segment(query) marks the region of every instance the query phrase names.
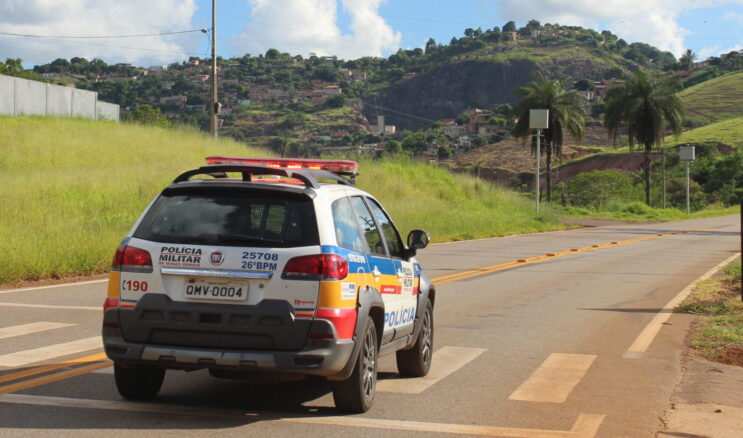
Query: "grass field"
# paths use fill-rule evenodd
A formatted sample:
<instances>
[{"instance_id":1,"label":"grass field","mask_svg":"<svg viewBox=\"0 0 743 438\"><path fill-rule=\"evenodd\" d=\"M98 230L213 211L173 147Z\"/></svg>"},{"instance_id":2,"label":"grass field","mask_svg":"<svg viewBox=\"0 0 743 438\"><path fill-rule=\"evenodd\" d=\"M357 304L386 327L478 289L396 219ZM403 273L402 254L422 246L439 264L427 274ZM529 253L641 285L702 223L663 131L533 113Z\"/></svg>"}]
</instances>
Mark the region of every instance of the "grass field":
<instances>
[{"instance_id":1,"label":"grass field","mask_svg":"<svg viewBox=\"0 0 743 438\"><path fill-rule=\"evenodd\" d=\"M679 96L683 101L689 116L701 119L708 123L712 123L739 117L743 114L741 103L743 99L743 72L738 72L725 75L699 84L682 91Z\"/></svg>"},{"instance_id":2,"label":"grass field","mask_svg":"<svg viewBox=\"0 0 743 438\"><path fill-rule=\"evenodd\" d=\"M214 140L200 133L94 121L32 117L0 117L0 173L3 177L0 195L0 284L105 271L109 267L116 246L152 198L180 172L203 164L205 156L216 154L235 155L266 155L264 150L251 149L228 139ZM379 197L405 233L412 228L428 229L435 241L442 241L555 229L566 226L549 210L537 218L532 211L531 202L517 195L466 176L453 176L443 170L426 164L401 161L362 164L359 185Z\"/></svg>"},{"instance_id":3,"label":"grass field","mask_svg":"<svg viewBox=\"0 0 743 438\"><path fill-rule=\"evenodd\" d=\"M680 144L696 142L721 142L739 148L743 148L743 117L736 118L727 120L687 131L681 134L679 138L671 136L666 138L665 146L670 147Z\"/></svg>"},{"instance_id":4,"label":"grass field","mask_svg":"<svg viewBox=\"0 0 743 438\"><path fill-rule=\"evenodd\" d=\"M714 205L710 206L704 210L693 212L688 215L682 210L671 208L666 209L650 207L642 202L629 202L625 203L612 203L608 205L606 209L599 211L583 208L575 207L556 207L556 209L562 216L575 218L605 220L617 220L631 222L652 222L697 219L737 214L740 211L738 206L726 208Z\"/></svg>"}]
</instances>

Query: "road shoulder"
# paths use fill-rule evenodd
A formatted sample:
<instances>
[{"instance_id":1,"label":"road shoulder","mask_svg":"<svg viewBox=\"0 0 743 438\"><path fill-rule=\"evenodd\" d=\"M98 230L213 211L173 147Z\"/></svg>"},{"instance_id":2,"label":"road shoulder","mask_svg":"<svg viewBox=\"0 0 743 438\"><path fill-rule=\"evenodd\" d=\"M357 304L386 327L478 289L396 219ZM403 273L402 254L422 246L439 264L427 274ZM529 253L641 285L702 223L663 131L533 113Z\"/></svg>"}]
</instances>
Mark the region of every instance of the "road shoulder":
<instances>
[{"instance_id":1,"label":"road shoulder","mask_svg":"<svg viewBox=\"0 0 743 438\"><path fill-rule=\"evenodd\" d=\"M711 362L698 357L691 351L687 350L683 362L684 374L682 380L675 390L671 398L671 404L665 415L665 430L656 435L661 438L698 436L712 438L739 438L743 425L743 368L736 366Z\"/></svg>"}]
</instances>

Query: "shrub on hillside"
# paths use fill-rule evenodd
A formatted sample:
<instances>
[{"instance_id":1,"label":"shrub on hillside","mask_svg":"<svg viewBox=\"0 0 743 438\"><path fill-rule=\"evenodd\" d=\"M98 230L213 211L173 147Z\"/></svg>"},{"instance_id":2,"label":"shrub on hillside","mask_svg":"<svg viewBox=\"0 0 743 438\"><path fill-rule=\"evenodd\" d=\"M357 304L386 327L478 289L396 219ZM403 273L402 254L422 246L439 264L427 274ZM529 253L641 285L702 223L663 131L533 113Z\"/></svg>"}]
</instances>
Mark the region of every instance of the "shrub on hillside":
<instances>
[{"instance_id":1,"label":"shrub on hillside","mask_svg":"<svg viewBox=\"0 0 743 438\"><path fill-rule=\"evenodd\" d=\"M622 172L611 170L597 170L578 175L569 182L558 184L557 189L561 196L563 204L596 209L605 209L611 201L621 201L628 202L642 199L641 189L635 186L631 176Z\"/></svg>"},{"instance_id":2,"label":"shrub on hillside","mask_svg":"<svg viewBox=\"0 0 743 438\"><path fill-rule=\"evenodd\" d=\"M667 181L666 191L667 199L671 206L681 209L685 209L686 201L686 178L673 178ZM704 209L708 204L708 199L700 184L693 180L690 180L689 188L690 196L690 210L697 211Z\"/></svg>"}]
</instances>

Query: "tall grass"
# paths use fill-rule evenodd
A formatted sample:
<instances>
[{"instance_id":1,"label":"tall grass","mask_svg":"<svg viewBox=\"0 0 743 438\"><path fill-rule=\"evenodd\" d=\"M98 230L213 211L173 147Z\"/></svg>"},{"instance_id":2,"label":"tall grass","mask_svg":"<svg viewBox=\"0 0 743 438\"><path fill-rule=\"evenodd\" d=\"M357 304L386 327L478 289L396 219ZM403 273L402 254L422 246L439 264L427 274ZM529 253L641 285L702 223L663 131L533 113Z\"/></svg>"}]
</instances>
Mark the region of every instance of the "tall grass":
<instances>
[{"instance_id":1,"label":"tall grass","mask_svg":"<svg viewBox=\"0 0 743 438\"><path fill-rule=\"evenodd\" d=\"M683 133L677 138L671 136L666 138L665 146L669 147L687 143L720 142L739 148L743 148L743 117L739 117L730 119L687 131Z\"/></svg>"},{"instance_id":2,"label":"tall grass","mask_svg":"<svg viewBox=\"0 0 743 438\"><path fill-rule=\"evenodd\" d=\"M389 212L403 234L416 227L431 232L433 242L469 239L558 229L566 227L548 207L539 216L535 215L533 202L515 193L467 175L452 174L441 168L426 164L397 158L378 162L365 161L361 163L358 186L374 194Z\"/></svg>"},{"instance_id":3,"label":"tall grass","mask_svg":"<svg viewBox=\"0 0 743 438\"><path fill-rule=\"evenodd\" d=\"M204 157L216 154L254 156L267 155L265 150L252 149L228 139L215 140L195 131L165 129L85 120L32 117L0 118L0 284L99 272L107 270L116 246L154 196L181 172L204 164ZM466 176L455 176L433 166L406 161L366 162L362 163L359 185L380 198L403 232L415 228L427 229L436 241L473 238L563 228L553 213L548 212L536 218L530 202L514 194Z\"/></svg>"},{"instance_id":4,"label":"tall grass","mask_svg":"<svg viewBox=\"0 0 743 438\"><path fill-rule=\"evenodd\" d=\"M250 150L233 141L222 139L215 141L199 133L106 122L33 117L10 118L0 116L0 173L3 177L0 194L0 283L96 272L106 268L118 243L145 207L163 187L182 171L204 164L204 157L211 154L262 154L257 150Z\"/></svg>"}]
</instances>

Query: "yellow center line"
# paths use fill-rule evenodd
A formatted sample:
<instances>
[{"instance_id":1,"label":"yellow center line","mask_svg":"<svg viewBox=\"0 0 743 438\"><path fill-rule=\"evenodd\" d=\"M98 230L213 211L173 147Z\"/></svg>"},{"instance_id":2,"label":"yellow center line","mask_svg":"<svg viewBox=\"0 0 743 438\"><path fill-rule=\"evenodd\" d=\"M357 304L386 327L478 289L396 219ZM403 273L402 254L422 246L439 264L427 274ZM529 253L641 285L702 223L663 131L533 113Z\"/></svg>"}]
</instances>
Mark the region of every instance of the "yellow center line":
<instances>
[{"instance_id":1,"label":"yellow center line","mask_svg":"<svg viewBox=\"0 0 743 438\"><path fill-rule=\"evenodd\" d=\"M25 381L0 387L0 394L8 394L14 392L23 390L42 385L89 373L96 370L112 366L112 361L106 359L105 361L97 362L84 366L45 376L39 377Z\"/></svg>"},{"instance_id":2,"label":"yellow center line","mask_svg":"<svg viewBox=\"0 0 743 438\"><path fill-rule=\"evenodd\" d=\"M468 279L529 264L536 263L569 255L575 254L622 245L677 235L695 233L711 230L709 227L704 229L659 234L645 237L640 237L592 245L579 248L573 248L559 252L543 254L528 258L513 260L493 265L432 278L431 281L437 285L441 285L457 281Z\"/></svg>"},{"instance_id":3,"label":"yellow center line","mask_svg":"<svg viewBox=\"0 0 743 438\"><path fill-rule=\"evenodd\" d=\"M107 358L104 352L73 359L63 362L45 365L10 374L0 376L0 383L16 380L30 376L44 373L69 366L78 364L98 361Z\"/></svg>"}]
</instances>

